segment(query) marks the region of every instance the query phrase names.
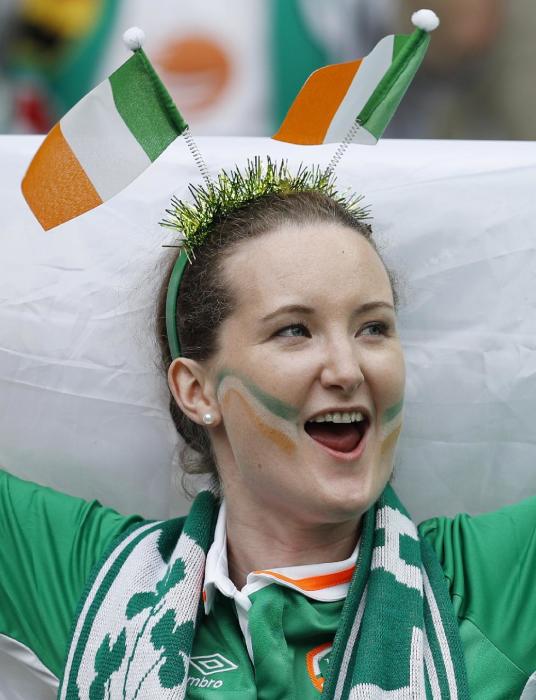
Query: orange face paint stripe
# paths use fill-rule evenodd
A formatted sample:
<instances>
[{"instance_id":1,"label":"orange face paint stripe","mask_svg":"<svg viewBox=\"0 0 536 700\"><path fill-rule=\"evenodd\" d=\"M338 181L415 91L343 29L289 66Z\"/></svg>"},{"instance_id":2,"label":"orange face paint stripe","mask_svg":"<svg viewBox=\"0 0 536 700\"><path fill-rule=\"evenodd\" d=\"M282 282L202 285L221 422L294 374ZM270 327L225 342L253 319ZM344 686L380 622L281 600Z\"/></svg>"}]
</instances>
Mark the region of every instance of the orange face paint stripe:
<instances>
[{"instance_id":1,"label":"orange face paint stripe","mask_svg":"<svg viewBox=\"0 0 536 700\"><path fill-rule=\"evenodd\" d=\"M383 457L386 453L394 448L398 439L402 426L400 425L389 434L381 444L381 456Z\"/></svg>"},{"instance_id":2,"label":"orange face paint stripe","mask_svg":"<svg viewBox=\"0 0 536 700\"><path fill-rule=\"evenodd\" d=\"M306 82L291 107L274 139L303 145L323 143L326 133L358 70L362 60L355 61L327 66L313 73Z\"/></svg>"},{"instance_id":3,"label":"orange face paint stripe","mask_svg":"<svg viewBox=\"0 0 536 700\"><path fill-rule=\"evenodd\" d=\"M53 128L36 154L22 182L22 188L24 195L36 217L46 231L67 220L75 217L101 204L102 200L95 189L63 135L58 122Z\"/></svg>"},{"instance_id":4,"label":"orange face paint stripe","mask_svg":"<svg viewBox=\"0 0 536 700\"><path fill-rule=\"evenodd\" d=\"M303 590L310 591L316 591L350 582L355 569L355 565L349 568L335 573L297 579L293 579L282 574L268 570L261 570L253 572L256 574L266 574L283 581L290 583Z\"/></svg>"},{"instance_id":5,"label":"orange face paint stripe","mask_svg":"<svg viewBox=\"0 0 536 700\"><path fill-rule=\"evenodd\" d=\"M307 671L311 681L316 689L320 692L322 692L325 680L325 679L321 677L316 677L314 669L314 657L321 652L327 648L332 646L332 642L326 642L316 647L309 651L306 655L306 661Z\"/></svg>"},{"instance_id":6,"label":"orange face paint stripe","mask_svg":"<svg viewBox=\"0 0 536 700\"><path fill-rule=\"evenodd\" d=\"M280 447L285 452L290 453L295 450L295 445L293 441L283 433L265 423L254 411L237 390L233 389L229 389L223 402L227 402L232 395L236 396L239 400L243 408L250 418L255 424L258 430Z\"/></svg>"}]
</instances>

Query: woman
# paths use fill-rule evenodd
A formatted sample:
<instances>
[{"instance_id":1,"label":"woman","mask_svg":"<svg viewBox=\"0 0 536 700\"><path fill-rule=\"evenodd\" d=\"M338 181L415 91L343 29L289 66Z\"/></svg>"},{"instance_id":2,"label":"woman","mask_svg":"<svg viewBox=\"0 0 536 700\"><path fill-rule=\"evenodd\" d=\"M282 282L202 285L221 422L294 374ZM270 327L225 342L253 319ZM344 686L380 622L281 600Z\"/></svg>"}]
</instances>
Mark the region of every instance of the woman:
<instances>
[{"instance_id":1,"label":"woman","mask_svg":"<svg viewBox=\"0 0 536 700\"><path fill-rule=\"evenodd\" d=\"M270 165L263 172L257 165L198 196L196 209L178 203L172 214L187 238L188 265L179 257L164 285L159 314L175 422L184 439L202 456L196 471L213 471L218 482L196 498L188 518L156 523L130 518L2 476L0 519L2 539L0 632L15 645L33 650L47 668L63 677L59 698L315 698L438 697L519 698L536 666L536 642L529 613L533 583L535 504L532 500L487 516L429 520L417 531L389 485L401 425L405 376L403 354L396 328L396 280L383 264L355 202L339 198L330 179L306 171L295 177ZM228 184L235 183L230 202ZM68 647L68 626L74 618Z\"/></svg>"}]
</instances>

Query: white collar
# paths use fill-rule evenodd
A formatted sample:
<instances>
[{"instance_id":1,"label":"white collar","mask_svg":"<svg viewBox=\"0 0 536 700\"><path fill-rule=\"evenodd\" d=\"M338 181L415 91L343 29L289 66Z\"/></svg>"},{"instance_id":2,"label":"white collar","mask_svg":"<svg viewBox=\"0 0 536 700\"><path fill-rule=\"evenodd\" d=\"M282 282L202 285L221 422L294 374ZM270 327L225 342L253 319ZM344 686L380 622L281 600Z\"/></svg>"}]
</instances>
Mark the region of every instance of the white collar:
<instances>
[{"instance_id":1,"label":"white collar","mask_svg":"<svg viewBox=\"0 0 536 700\"><path fill-rule=\"evenodd\" d=\"M216 590L220 591L224 596L234 599L237 606L247 611L251 604L248 596L266 586L274 583L300 592L307 597L317 601L328 602L344 599L347 594L351 578L354 571L359 549L359 541L350 557L344 561L276 568L264 571L251 572L247 577L246 585L239 591L229 577L227 554L226 523L226 501L222 501L217 520L213 542L207 554L203 590L203 597L206 615L211 611Z\"/></svg>"}]
</instances>

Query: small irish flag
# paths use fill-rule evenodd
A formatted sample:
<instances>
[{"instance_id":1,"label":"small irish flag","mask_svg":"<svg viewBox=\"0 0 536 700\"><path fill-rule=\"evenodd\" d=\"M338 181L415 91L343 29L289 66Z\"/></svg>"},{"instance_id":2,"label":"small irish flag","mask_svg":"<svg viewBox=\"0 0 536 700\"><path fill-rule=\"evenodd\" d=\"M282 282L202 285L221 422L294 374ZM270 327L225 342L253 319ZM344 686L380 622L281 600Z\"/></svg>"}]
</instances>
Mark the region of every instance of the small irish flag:
<instances>
[{"instance_id":1,"label":"small irish flag","mask_svg":"<svg viewBox=\"0 0 536 700\"><path fill-rule=\"evenodd\" d=\"M350 62L327 66L312 73L297 96L274 139L297 144L314 145L326 143L350 141L374 146L384 132L425 56L430 40L429 32L437 28L440 19L430 10L421 10L413 14L412 21L416 29L411 35L393 35L383 38L366 58Z\"/></svg>"},{"instance_id":2,"label":"small irish flag","mask_svg":"<svg viewBox=\"0 0 536 700\"><path fill-rule=\"evenodd\" d=\"M141 48L144 36L141 30L132 28L124 34L125 44L135 52L122 66L75 105L50 131L31 162L22 183L22 191L30 207L46 231L99 205L113 196L129 184L140 174L180 135L187 129L187 125Z\"/></svg>"}]
</instances>

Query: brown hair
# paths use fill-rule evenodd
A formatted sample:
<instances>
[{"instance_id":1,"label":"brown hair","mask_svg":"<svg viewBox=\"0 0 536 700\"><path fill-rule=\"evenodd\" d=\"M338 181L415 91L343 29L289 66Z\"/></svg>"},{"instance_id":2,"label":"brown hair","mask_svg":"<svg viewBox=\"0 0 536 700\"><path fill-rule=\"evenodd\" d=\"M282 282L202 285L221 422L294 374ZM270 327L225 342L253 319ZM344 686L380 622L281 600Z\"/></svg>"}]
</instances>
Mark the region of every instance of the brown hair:
<instances>
[{"instance_id":1,"label":"brown hair","mask_svg":"<svg viewBox=\"0 0 536 700\"><path fill-rule=\"evenodd\" d=\"M372 229L327 195L316 191L268 194L239 208L214 223L209 237L196 251L195 259L185 269L181 282L177 307L177 327L183 356L199 361L210 359L218 351L218 333L220 325L233 311L234 301L230 290L224 281L223 265L242 240L267 233L287 224L302 225L319 222L336 223L354 230L368 241L382 261L389 278L396 310L399 302L397 277L385 264L372 237ZM177 430L191 450L183 455L183 470L190 474L217 473L216 466L207 430L189 419L180 409L170 393L170 412ZM166 333L165 308L168 284L176 257L174 255L162 285L158 300L157 329L163 368L166 373L172 361Z\"/></svg>"}]
</instances>

